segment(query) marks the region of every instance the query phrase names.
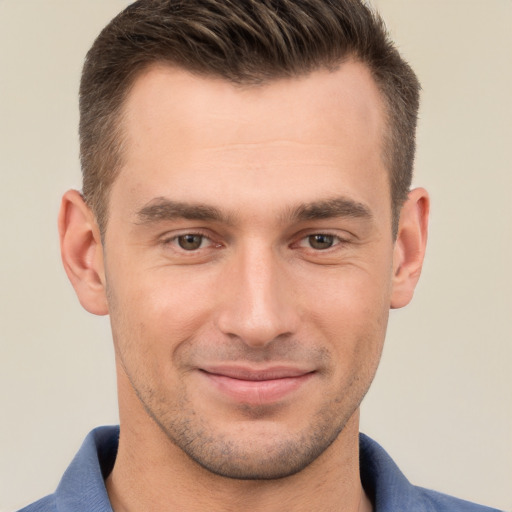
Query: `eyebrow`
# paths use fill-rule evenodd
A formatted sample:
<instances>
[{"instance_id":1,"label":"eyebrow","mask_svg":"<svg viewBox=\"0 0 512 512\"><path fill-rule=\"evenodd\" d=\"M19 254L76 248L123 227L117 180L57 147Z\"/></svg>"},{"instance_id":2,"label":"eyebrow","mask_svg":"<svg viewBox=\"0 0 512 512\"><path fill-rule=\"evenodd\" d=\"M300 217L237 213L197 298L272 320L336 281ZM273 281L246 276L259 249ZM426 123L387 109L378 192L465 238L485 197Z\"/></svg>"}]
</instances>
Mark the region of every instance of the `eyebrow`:
<instances>
[{"instance_id":1,"label":"eyebrow","mask_svg":"<svg viewBox=\"0 0 512 512\"><path fill-rule=\"evenodd\" d=\"M335 197L335 198L303 204L289 211L286 217L296 221L304 221L319 220L331 218L342 218L344 217L371 220L373 215L369 207L361 203L345 197Z\"/></svg>"},{"instance_id":2,"label":"eyebrow","mask_svg":"<svg viewBox=\"0 0 512 512\"><path fill-rule=\"evenodd\" d=\"M148 224L161 221L181 219L205 221L214 221L233 225L233 218L221 212L218 208L200 203L190 203L175 201L163 197L159 197L152 200L135 213L139 224ZM299 205L290 209L284 214L283 219L293 222L309 221L344 217L366 219L371 220L373 216L371 210L364 204L345 197L337 197L331 199L316 201Z\"/></svg>"},{"instance_id":3,"label":"eyebrow","mask_svg":"<svg viewBox=\"0 0 512 512\"><path fill-rule=\"evenodd\" d=\"M139 224L147 224L160 221L180 219L207 221L216 221L230 223L229 219L219 210L215 207L202 204L180 202L171 200L163 197L159 197L150 201L150 202L135 213Z\"/></svg>"}]
</instances>

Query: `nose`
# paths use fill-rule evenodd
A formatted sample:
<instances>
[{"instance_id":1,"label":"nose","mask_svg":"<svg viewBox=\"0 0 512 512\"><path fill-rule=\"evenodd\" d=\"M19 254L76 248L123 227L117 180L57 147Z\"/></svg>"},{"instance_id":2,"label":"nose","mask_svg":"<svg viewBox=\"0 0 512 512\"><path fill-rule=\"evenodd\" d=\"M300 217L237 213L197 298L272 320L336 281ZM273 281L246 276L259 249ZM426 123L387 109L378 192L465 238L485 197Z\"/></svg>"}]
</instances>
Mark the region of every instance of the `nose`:
<instances>
[{"instance_id":1,"label":"nose","mask_svg":"<svg viewBox=\"0 0 512 512\"><path fill-rule=\"evenodd\" d=\"M293 289L290 278L283 267L283 263L271 248L261 248L261 244L255 243L253 247L249 247L240 252L230 263L222 284L221 305L218 317L218 328L225 334L239 339L252 348L263 347L280 337L291 335L297 330L298 314L293 302Z\"/></svg>"}]
</instances>

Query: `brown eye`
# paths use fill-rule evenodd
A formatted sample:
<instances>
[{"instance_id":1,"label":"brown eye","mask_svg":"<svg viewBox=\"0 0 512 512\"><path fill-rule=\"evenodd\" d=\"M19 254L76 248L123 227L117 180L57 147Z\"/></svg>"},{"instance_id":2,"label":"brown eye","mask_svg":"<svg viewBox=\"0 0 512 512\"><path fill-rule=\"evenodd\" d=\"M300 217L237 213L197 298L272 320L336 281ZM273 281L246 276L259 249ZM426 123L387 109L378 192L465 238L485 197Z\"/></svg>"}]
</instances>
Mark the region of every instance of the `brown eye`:
<instances>
[{"instance_id":1,"label":"brown eye","mask_svg":"<svg viewBox=\"0 0 512 512\"><path fill-rule=\"evenodd\" d=\"M177 240L180 247L185 250L190 251L199 249L202 245L204 237L202 235L192 234L188 234L177 237Z\"/></svg>"},{"instance_id":2,"label":"brown eye","mask_svg":"<svg viewBox=\"0 0 512 512\"><path fill-rule=\"evenodd\" d=\"M335 237L333 235L319 234L311 235L308 238L309 245L314 249L319 250L323 250L331 248L333 246Z\"/></svg>"}]
</instances>

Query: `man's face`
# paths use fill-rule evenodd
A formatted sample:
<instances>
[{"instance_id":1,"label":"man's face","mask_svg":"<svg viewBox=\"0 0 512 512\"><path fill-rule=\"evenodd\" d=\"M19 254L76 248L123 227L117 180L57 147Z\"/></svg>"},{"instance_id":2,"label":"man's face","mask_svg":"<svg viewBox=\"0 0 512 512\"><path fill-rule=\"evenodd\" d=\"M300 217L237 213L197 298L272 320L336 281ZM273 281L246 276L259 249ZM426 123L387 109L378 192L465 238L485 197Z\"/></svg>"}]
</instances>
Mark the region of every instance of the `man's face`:
<instances>
[{"instance_id":1,"label":"man's face","mask_svg":"<svg viewBox=\"0 0 512 512\"><path fill-rule=\"evenodd\" d=\"M348 62L335 72L319 71L304 78L278 81L259 87L238 88L222 80L195 77L187 72L162 66L152 68L137 80L125 104L125 160L111 193L105 243L105 273L120 382L121 419L142 426L156 423L172 443L213 473L242 478L274 478L300 471L326 450L357 411L375 373L383 343L390 303L393 249L389 184L381 149L384 126L383 106L376 87L364 65Z\"/></svg>"}]
</instances>

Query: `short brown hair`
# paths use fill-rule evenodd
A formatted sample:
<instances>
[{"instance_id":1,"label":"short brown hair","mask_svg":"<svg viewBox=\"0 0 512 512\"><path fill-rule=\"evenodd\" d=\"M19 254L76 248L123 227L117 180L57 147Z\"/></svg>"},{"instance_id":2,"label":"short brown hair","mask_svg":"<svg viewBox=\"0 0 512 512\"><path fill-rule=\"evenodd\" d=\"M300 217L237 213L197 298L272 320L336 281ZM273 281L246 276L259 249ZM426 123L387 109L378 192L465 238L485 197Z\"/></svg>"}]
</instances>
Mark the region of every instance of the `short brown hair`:
<instances>
[{"instance_id":1,"label":"short brown hair","mask_svg":"<svg viewBox=\"0 0 512 512\"><path fill-rule=\"evenodd\" d=\"M126 8L103 29L87 55L83 70L80 91L80 150L83 178L83 195L94 213L102 233L106 228L108 213L108 193L122 165L123 149L122 124L122 107L127 94L138 75L154 63L168 63L204 76L220 77L237 84L263 84L275 79L300 76L321 68L333 69L345 59L354 58L368 66L384 99L388 124L383 147L385 161L390 173L394 233L396 231L400 210L411 184L420 85L412 69L402 58L390 40L381 17L359 0L139 0Z\"/></svg>"}]
</instances>

